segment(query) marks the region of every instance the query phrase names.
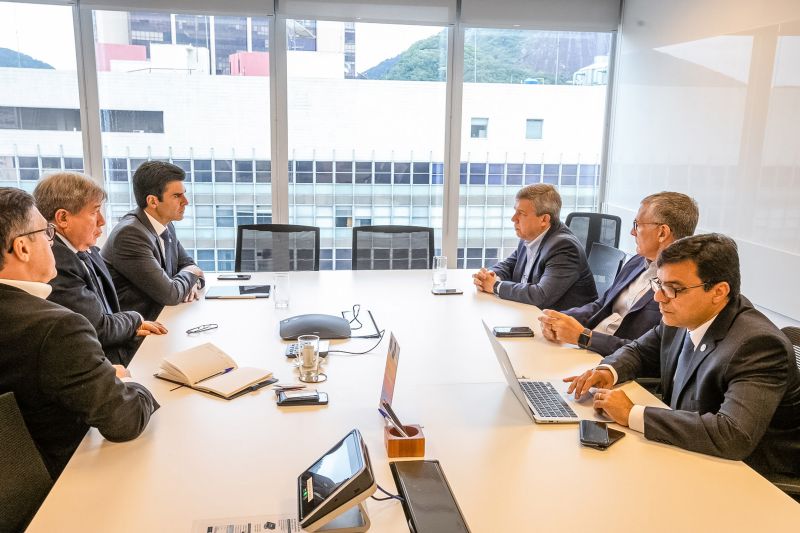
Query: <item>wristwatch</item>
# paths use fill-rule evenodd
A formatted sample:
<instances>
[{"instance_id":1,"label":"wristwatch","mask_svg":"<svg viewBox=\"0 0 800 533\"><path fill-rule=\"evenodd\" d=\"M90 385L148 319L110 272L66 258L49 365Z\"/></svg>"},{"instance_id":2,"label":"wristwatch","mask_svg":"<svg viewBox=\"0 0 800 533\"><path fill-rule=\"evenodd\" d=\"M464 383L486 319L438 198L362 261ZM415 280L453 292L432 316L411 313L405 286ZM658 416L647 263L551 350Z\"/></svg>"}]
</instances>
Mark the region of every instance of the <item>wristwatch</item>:
<instances>
[{"instance_id":1,"label":"wristwatch","mask_svg":"<svg viewBox=\"0 0 800 533\"><path fill-rule=\"evenodd\" d=\"M498 292L501 281L502 280L498 280L494 282L493 287L493 292L494 294L499 296L499 294Z\"/></svg>"},{"instance_id":2,"label":"wristwatch","mask_svg":"<svg viewBox=\"0 0 800 533\"><path fill-rule=\"evenodd\" d=\"M588 348L591 340L592 330L586 327L580 334L578 338L578 346L584 349Z\"/></svg>"}]
</instances>

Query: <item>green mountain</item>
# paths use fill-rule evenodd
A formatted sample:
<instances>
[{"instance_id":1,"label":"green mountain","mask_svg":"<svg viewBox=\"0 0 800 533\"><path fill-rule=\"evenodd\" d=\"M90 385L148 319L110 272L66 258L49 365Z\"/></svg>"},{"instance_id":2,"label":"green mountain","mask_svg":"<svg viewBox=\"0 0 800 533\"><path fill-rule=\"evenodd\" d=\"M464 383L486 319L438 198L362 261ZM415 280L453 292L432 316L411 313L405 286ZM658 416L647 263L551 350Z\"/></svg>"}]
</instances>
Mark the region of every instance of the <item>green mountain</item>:
<instances>
[{"instance_id":1,"label":"green mountain","mask_svg":"<svg viewBox=\"0 0 800 533\"><path fill-rule=\"evenodd\" d=\"M54 69L54 67L48 64L33 58L25 54L6 48L0 48L0 67L23 68Z\"/></svg>"},{"instance_id":2,"label":"green mountain","mask_svg":"<svg viewBox=\"0 0 800 533\"><path fill-rule=\"evenodd\" d=\"M484 83L521 83L526 80L535 80L539 83L552 84L570 83L574 72L593 63L595 56L610 54L610 34L570 32L519 31L467 29L465 36L464 81ZM443 32L417 42L396 57L384 61L360 74L360 78L392 80L443 81L446 62L444 51L447 35Z\"/></svg>"}]
</instances>

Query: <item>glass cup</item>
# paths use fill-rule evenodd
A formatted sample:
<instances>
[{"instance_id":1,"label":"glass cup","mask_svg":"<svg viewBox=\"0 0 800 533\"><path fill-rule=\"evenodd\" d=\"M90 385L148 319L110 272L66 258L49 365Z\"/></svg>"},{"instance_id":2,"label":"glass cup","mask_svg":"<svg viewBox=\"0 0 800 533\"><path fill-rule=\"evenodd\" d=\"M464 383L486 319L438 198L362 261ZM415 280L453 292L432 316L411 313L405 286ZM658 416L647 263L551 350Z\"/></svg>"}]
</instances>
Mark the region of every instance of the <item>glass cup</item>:
<instances>
[{"instance_id":1,"label":"glass cup","mask_svg":"<svg viewBox=\"0 0 800 533\"><path fill-rule=\"evenodd\" d=\"M442 289L446 288L447 282L447 256L435 256L433 259L433 288L438 289Z\"/></svg>"},{"instance_id":2,"label":"glass cup","mask_svg":"<svg viewBox=\"0 0 800 533\"><path fill-rule=\"evenodd\" d=\"M289 307L290 293L289 274L285 272L274 273L274 304L276 309L286 309Z\"/></svg>"},{"instance_id":3,"label":"glass cup","mask_svg":"<svg viewBox=\"0 0 800 533\"><path fill-rule=\"evenodd\" d=\"M300 374L300 381L316 381L318 376L319 358L319 337L315 335L301 335L297 340L299 347L297 358L297 364Z\"/></svg>"}]
</instances>

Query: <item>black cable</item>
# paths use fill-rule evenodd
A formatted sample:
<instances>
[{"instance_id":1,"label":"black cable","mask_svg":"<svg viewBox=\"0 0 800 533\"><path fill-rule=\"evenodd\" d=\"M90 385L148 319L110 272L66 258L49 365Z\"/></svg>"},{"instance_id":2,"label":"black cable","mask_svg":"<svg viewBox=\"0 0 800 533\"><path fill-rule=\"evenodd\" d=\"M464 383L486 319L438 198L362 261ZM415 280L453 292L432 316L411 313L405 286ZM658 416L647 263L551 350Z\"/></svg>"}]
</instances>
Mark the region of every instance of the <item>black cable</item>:
<instances>
[{"instance_id":1,"label":"black cable","mask_svg":"<svg viewBox=\"0 0 800 533\"><path fill-rule=\"evenodd\" d=\"M358 324L358 327L350 329L355 330L362 329L363 325L358 318L361 308L360 304L353 304L351 313L353 314L353 318L348 323L352 325L354 322ZM346 311L343 311L342 314L344 319L346 319L345 315Z\"/></svg>"},{"instance_id":2,"label":"black cable","mask_svg":"<svg viewBox=\"0 0 800 533\"><path fill-rule=\"evenodd\" d=\"M361 355L366 354L370 352L376 348L382 342L385 330L381 330L378 334L379 335L379 339L377 343L367 350L362 352L355 352L340 350L328 350L327 354L335 353L339 353L353 355ZM362 338L374 338L374 336L370 337L359 337ZM354 338L359 338L358 336Z\"/></svg>"},{"instance_id":3,"label":"black cable","mask_svg":"<svg viewBox=\"0 0 800 533\"><path fill-rule=\"evenodd\" d=\"M391 494L380 486L381 485L376 485L377 489L388 496L384 498L379 498L372 495L371 498L377 501L385 501L389 500L394 499L404 502L404 498L398 495Z\"/></svg>"}]
</instances>

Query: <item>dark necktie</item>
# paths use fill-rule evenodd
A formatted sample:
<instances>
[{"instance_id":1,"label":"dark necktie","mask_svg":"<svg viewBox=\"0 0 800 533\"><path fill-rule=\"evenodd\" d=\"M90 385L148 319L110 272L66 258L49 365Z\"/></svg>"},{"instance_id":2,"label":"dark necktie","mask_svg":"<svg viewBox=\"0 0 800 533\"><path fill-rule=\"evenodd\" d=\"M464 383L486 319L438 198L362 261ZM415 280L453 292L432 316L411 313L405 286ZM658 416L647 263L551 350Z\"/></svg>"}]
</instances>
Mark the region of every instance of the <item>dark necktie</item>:
<instances>
[{"instance_id":1,"label":"dark necktie","mask_svg":"<svg viewBox=\"0 0 800 533\"><path fill-rule=\"evenodd\" d=\"M677 403L679 392L679 387L685 380L692 358L694 350L694 346L691 340L688 330L685 333L685 337L681 352L678 358L676 369L672 386L672 392L669 406L673 409L677 409Z\"/></svg>"},{"instance_id":2,"label":"dark necktie","mask_svg":"<svg viewBox=\"0 0 800 533\"><path fill-rule=\"evenodd\" d=\"M80 251L76 254L83 263L88 271L92 290L102 302L104 310L106 314L112 314L111 308L107 299L101 282L97 274L93 264L86 251Z\"/></svg>"},{"instance_id":3,"label":"dark necktie","mask_svg":"<svg viewBox=\"0 0 800 533\"><path fill-rule=\"evenodd\" d=\"M163 250L164 252L165 270L169 276L172 276L177 272L173 271L175 262L174 253L174 248L172 245L171 236L168 229L165 229L160 235L164 246Z\"/></svg>"}]
</instances>

